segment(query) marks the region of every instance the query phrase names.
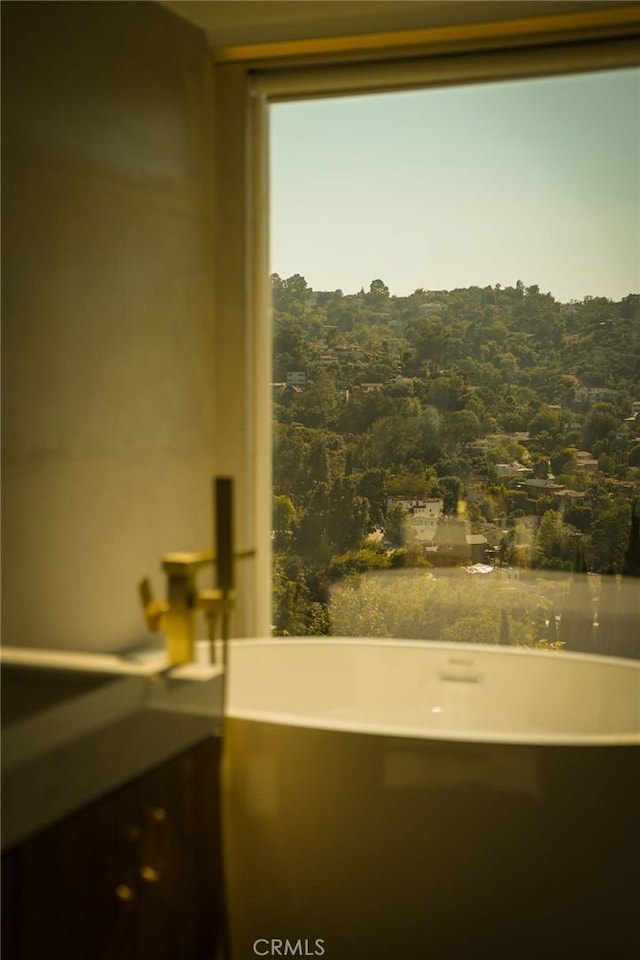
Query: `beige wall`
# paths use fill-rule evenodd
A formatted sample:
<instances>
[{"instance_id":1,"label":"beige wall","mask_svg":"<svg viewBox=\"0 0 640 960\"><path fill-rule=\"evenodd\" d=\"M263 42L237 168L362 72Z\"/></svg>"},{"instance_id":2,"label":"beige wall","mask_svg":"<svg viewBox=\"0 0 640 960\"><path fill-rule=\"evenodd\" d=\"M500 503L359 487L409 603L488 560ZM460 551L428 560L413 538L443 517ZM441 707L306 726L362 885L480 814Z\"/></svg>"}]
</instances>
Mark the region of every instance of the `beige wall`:
<instances>
[{"instance_id":1,"label":"beige wall","mask_svg":"<svg viewBox=\"0 0 640 960\"><path fill-rule=\"evenodd\" d=\"M158 561L163 551L211 547L210 480L217 468L214 393L212 146L213 90L205 40L198 30L153 3L17 3L3 4L3 411L3 643L114 651L146 638L136 594L137 580L152 573L158 594L164 590Z\"/></svg>"}]
</instances>

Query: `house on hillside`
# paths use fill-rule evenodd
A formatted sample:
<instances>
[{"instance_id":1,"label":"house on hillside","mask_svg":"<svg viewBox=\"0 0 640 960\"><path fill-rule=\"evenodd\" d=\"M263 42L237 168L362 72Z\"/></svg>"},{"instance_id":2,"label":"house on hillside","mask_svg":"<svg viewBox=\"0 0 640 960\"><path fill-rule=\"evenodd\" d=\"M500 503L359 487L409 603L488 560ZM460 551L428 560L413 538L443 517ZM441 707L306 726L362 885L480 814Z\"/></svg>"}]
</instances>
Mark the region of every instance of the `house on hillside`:
<instances>
[{"instance_id":1,"label":"house on hillside","mask_svg":"<svg viewBox=\"0 0 640 960\"><path fill-rule=\"evenodd\" d=\"M446 556L455 563L471 560L472 546L467 539L470 535L470 523L464 518L453 516L442 516L438 523L436 539L440 556Z\"/></svg>"},{"instance_id":2,"label":"house on hillside","mask_svg":"<svg viewBox=\"0 0 640 960\"><path fill-rule=\"evenodd\" d=\"M405 498L398 496L386 498L386 509L396 505L400 505L408 516L410 523L410 530L413 541L420 544L430 545L434 542L439 521L443 513L444 503L443 498Z\"/></svg>"},{"instance_id":3,"label":"house on hillside","mask_svg":"<svg viewBox=\"0 0 640 960\"><path fill-rule=\"evenodd\" d=\"M592 456L591 451L579 451L574 454L575 464L575 470L578 471L590 473L595 473L598 469L598 460Z\"/></svg>"},{"instance_id":4,"label":"house on hillside","mask_svg":"<svg viewBox=\"0 0 640 960\"><path fill-rule=\"evenodd\" d=\"M446 308L446 304L441 301L433 301L424 303L419 306L419 312L423 317L435 315L439 314Z\"/></svg>"},{"instance_id":5,"label":"house on hillside","mask_svg":"<svg viewBox=\"0 0 640 960\"><path fill-rule=\"evenodd\" d=\"M515 443L524 446L531 441L531 434L527 431L515 431L510 435L510 439ZM560 409L554 406L549 406L549 409Z\"/></svg>"},{"instance_id":6,"label":"house on hillside","mask_svg":"<svg viewBox=\"0 0 640 960\"><path fill-rule=\"evenodd\" d=\"M548 479L529 478L525 480L517 486L522 486L530 496L534 497L544 495L557 496L563 488L560 484Z\"/></svg>"},{"instance_id":7,"label":"house on hillside","mask_svg":"<svg viewBox=\"0 0 640 960\"><path fill-rule=\"evenodd\" d=\"M576 403L589 406L597 402L611 402L616 400L617 396L617 392L604 386L592 387L582 386L575 390L574 399Z\"/></svg>"},{"instance_id":8,"label":"house on hillside","mask_svg":"<svg viewBox=\"0 0 640 960\"><path fill-rule=\"evenodd\" d=\"M287 396L302 394L304 391L302 387L284 382L275 382L271 384L274 399L278 399Z\"/></svg>"},{"instance_id":9,"label":"house on hillside","mask_svg":"<svg viewBox=\"0 0 640 960\"><path fill-rule=\"evenodd\" d=\"M495 467L496 475L498 479L505 478L515 478L513 477L525 478L533 476L533 470L516 461L509 463L498 463Z\"/></svg>"},{"instance_id":10,"label":"house on hillside","mask_svg":"<svg viewBox=\"0 0 640 960\"><path fill-rule=\"evenodd\" d=\"M482 563L486 560L487 554L488 541L486 536L482 534L466 534L465 539L472 563Z\"/></svg>"}]
</instances>

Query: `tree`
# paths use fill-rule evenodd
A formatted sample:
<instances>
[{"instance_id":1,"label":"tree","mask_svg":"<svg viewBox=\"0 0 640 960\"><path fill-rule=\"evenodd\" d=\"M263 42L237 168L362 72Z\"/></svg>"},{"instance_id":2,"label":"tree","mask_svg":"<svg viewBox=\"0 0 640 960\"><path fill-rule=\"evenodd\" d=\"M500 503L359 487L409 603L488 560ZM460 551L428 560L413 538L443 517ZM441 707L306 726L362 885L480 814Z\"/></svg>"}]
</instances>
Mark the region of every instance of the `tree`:
<instances>
[{"instance_id":1,"label":"tree","mask_svg":"<svg viewBox=\"0 0 640 960\"><path fill-rule=\"evenodd\" d=\"M274 432L273 476L274 493L291 496L294 502L301 502L308 493L310 486L308 463L311 439L312 433L300 424L276 424Z\"/></svg>"},{"instance_id":2,"label":"tree","mask_svg":"<svg viewBox=\"0 0 640 960\"><path fill-rule=\"evenodd\" d=\"M323 482L327 482L330 476L329 461L325 436L318 431L314 431L315 435L311 443L309 454L308 467L310 479L314 483Z\"/></svg>"},{"instance_id":3,"label":"tree","mask_svg":"<svg viewBox=\"0 0 640 960\"><path fill-rule=\"evenodd\" d=\"M305 278L299 274L295 274L284 281L283 285L286 292L287 297L291 299L303 299L309 296L312 292Z\"/></svg>"},{"instance_id":4,"label":"tree","mask_svg":"<svg viewBox=\"0 0 640 960\"><path fill-rule=\"evenodd\" d=\"M274 307L278 308L281 303L284 284L281 278L277 273L273 273L270 278L271 282L271 294Z\"/></svg>"},{"instance_id":5,"label":"tree","mask_svg":"<svg viewBox=\"0 0 640 960\"><path fill-rule=\"evenodd\" d=\"M582 442L585 449L590 450L596 442L602 440L611 432L616 430L619 425L619 419L616 415L614 406L609 403L601 402L594 405L586 417L583 426Z\"/></svg>"},{"instance_id":6,"label":"tree","mask_svg":"<svg viewBox=\"0 0 640 960\"><path fill-rule=\"evenodd\" d=\"M328 427L334 423L339 412L341 402L340 397L333 380L324 370L320 370L317 374L313 383L295 401L295 411L301 421L310 427Z\"/></svg>"},{"instance_id":7,"label":"tree","mask_svg":"<svg viewBox=\"0 0 640 960\"><path fill-rule=\"evenodd\" d=\"M482 432L480 423L475 413L467 408L449 413L444 419L443 432L448 444L454 451L458 448L464 453L468 444L479 437Z\"/></svg>"},{"instance_id":8,"label":"tree","mask_svg":"<svg viewBox=\"0 0 640 960\"><path fill-rule=\"evenodd\" d=\"M275 324L273 347L274 355L273 377L276 382L284 381L288 372L293 371L306 371L307 365L307 345L303 329L298 319L287 314L280 316Z\"/></svg>"},{"instance_id":9,"label":"tree","mask_svg":"<svg viewBox=\"0 0 640 960\"><path fill-rule=\"evenodd\" d=\"M600 472L612 476L616 471L616 461L610 454L602 453L598 458L598 469Z\"/></svg>"},{"instance_id":10,"label":"tree","mask_svg":"<svg viewBox=\"0 0 640 960\"><path fill-rule=\"evenodd\" d=\"M553 452L550 459L551 467L553 473L556 477L566 472L575 462L574 458L575 452L575 448L569 447L563 447Z\"/></svg>"},{"instance_id":11,"label":"tree","mask_svg":"<svg viewBox=\"0 0 640 960\"><path fill-rule=\"evenodd\" d=\"M406 512L401 504L393 504L387 509L384 528L387 539L393 544L397 546L403 546L410 538L410 522Z\"/></svg>"},{"instance_id":12,"label":"tree","mask_svg":"<svg viewBox=\"0 0 640 960\"><path fill-rule=\"evenodd\" d=\"M360 475L357 480L357 489L360 496L367 499L369 511L369 526L372 530L384 523L384 507L387 494L387 476L386 471L380 468L373 468Z\"/></svg>"},{"instance_id":13,"label":"tree","mask_svg":"<svg viewBox=\"0 0 640 960\"><path fill-rule=\"evenodd\" d=\"M329 493L328 518L328 532L331 543L340 552L358 546L362 541L368 529L369 523L369 508L368 501L363 497L359 495L354 480L349 477L339 477L334 482Z\"/></svg>"},{"instance_id":14,"label":"tree","mask_svg":"<svg viewBox=\"0 0 640 960\"><path fill-rule=\"evenodd\" d=\"M427 401L442 413L461 410L464 405L467 394L467 388L460 376L439 376L430 382L427 388Z\"/></svg>"},{"instance_id":15,"label":"tree","mask_svg":"<svg viewBox=\"0 0 640 960\"><path fill-rule=\"evenodd\" d=\"M547 406L543 406L528 423L527 429L533 437L543 433L547 433L552 436L558 433L561 427L560 412Z\"/></svg>"},{"instance_id":16,"label":"tree","mask_svg":"<svg viewBox=\"0 0 640 960\"><path fill-rule=\"evenodd\" d=\"M274 545L276 550L281 551L285 550L290 546L293 539L298 517L298 513L290 497L281 495L274 496L273 509Z\"/></svg>"},{"instance_id":17,"label":"tree","mask_svg":"<svg viewBox=\"0 0 640 960\"><path fill-rule=\"evenodd\" d=\"M340 579L355 573L364 573L369 570L376 569L385 569L390 567L391 561L384 549L377 545L369 544L360 548L349 550L332 558L327 572L332 579Z\"/></svg>"},{"instance_id":18,"label":"tree","mask_svg":"<svg viewBox=\"0 0 640 960\"><path fill-rule=\"evenodd\" d=\"M434 482L438 482L437 481L430 469L429 476L427 477L423 468L419 473L415 472L407 473L399 473L390 478L387 484L387 491L390 496L398 496L408 498L423 498L433 496Z\"/></svg>"},{"instance_id":19,"label":"tree","mask_svg":"<svg viewBox=\"0 0 640 960\"><path fill-rule=\"evenodd\" d=\"M444 512L448 514L457 514L457 504L463 499L464 483L458 476L444 476L439 479L439 485L444 504Z\"/></svg>"},{"instance_id":20,"label":"tree","mask_svg":"<svg viewBox=\"0 0 640 960\"><path fill-rule=\"evenodd\" d=\"M629 466L634 467L640 467L640 443L637 443L630 449L628 457L628 462Z\"/></svg>"},{"instance_id":21,"label":"tree","mask_svg":"<svg viewBox=\"0 0 640 960\"><path fill-rule=\"evenodd\" d=\"M309 614L310 592L303 571L297 567L285 558L276 556L274 564L272 583L273 614L273 625L274 633L279 636L298 635L306 635L309 621Z\"/></svg>"},{"instance_id":22,"label":"tree","mask_svg":"<svg viewBox=\"0 0 640 960\"><path fill-rule=\"evenodd\" d=\"M350 398L348 403L341 408L336 423L336 429L342 433L357 434L364 434L376 420L391 413L393 409L393 402L381 391L365 392L361 390L355 392Z\"/></svg>"},{"instance_id":23,"label":"tree","mask_svg":"<svg viewBox=\"0 0 640 960\"><path fill-rule=\"evenodd\" d=\"M301 556L309 563L317 567L328 563L332 550L330 538L329 505L329 488L327 483L317 483L314 488L299 524L297 543Z\"/></svg>"},{"instance_id":24,"label":"tree","mask_svg":"<svg viewBox=\"0 0 640 960\"><path fill-rule=\"evenodd\" d=\"M389 299L390 293L388 288L381 279L376 279L371 282L368 295L376 307L377 306L382 306Z\"/></svg>"},{"instance_id":25,"label":"tree","mask_svg":"<svg viewBox=\"0 0 640 960\"><path fill-rule=\"evenodd\" d=\"M447 331L441 318L437 317L425 318L421 317L412 321L407 327L406 334L408 340L415 350L417 360L421 364L427 364L432 372L436 371L442 361L448 338Z\"/></svg>"},{"instance_id":26,"label":"tree","mask_svg":"<svg viewBox=\"0 0 640 960\"><path fill-rule=\"evenodd\" d=\"M360 455L365 466L371 468L377 467L399 469L410 459L420 455L422 448L422 425L419 409L414 410L408 409L407 413L399 412L381 418L375 421L362 439L360 446Z\"/></svg>"},{"instance_id":27,"label":"tree","mask_svg":"<svg viewBox=\"0 0 640 960\"><path fill-rule=\"evenodd\" d=\"M629 540L631 525L631 506L624 498L608 495L599 507L593 519L590 539L594 569L604 573L621 573Z\"/></svg>"},{"instance_id":28,"label":"tree","mask_svg":"<svg viewBox=\"0 0 640 960\"><path fill-rule=\"evenodd\" d=\"M555 510L547 510L542 517L538 529L535 545L534 556L538 566L551 569L571 569L573 556L575 552L573 534L570 528L564 523L561 513Z\"/></svg>"},{"instance_id":29,"label":"tree","mask_svg":"<svg viewBox=\"0 0 640 960\"><path fill-rule=\"evenodd\" d=\"M550 461L548 457L542 453L536 453L530 456L531 469L533 469L534 476L539 479L545 479L549 476Z\"/></svg>"}]
</instances>

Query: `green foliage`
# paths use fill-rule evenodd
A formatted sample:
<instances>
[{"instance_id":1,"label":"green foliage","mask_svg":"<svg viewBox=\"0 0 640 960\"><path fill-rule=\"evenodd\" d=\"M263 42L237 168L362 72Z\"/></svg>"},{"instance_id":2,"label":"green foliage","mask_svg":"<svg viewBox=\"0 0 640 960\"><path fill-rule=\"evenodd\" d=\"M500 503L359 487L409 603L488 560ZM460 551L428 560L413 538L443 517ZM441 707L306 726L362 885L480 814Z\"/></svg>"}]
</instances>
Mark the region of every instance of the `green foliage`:
<instances>
[{"instance_id":1,"label":"green foliage","mask_svg":"<svg viewBox=\"0 0 640 960\"><path fill-rule=\"evenodd\" d=\"M557 434L561 427L560 412L547 406L540 409L529 422L527 426L528 431L533 435L544 433L551 435Z\"/></svg>"},{"instance_id":2,"label":"green foliage","mask_svg":"<svg viewBox=\"0 0 640 960\"><path fill-rule=\"evenodd\" d=\"M427 473L423 470L420 474L416 473L399 473L389 478L386 485L389 496L400 496L406 498L424 498L434 496L438 481L434 471Z\"/></svg>"},{"instance_id":3,"label":"green foliage","mask_svg":"<svg viewBox=\"0 0 640 960\"><path fill-rule=\"evenodd\" d=\"M445 513L451 514L456 512L458 503L463 499L463 482L458 476L442 476L439 481L439 487L443 497Z\"/></svg>"},{"instance_id":4,"label":"green foliage","mask_svg":"<svg viewBox=\"0 0 640 960\"><path fill-rule=\"evenodd\" d=\"M401 504L392 504L386 511L384 526L385 537L393 544L397 546L402 546L410 537L408 516Z\"/></svg>"},{"instance_id":5,"label":"green foliage","mask_svg":"<svg viewBox=\"0 0 640 960\"><path fill-rule=\"evenodd\" d=\"M310 590L303 570L281 556L276 555L274 559L273 576L273 622L274 632L278 635L307 635L310 622Z\"/></svg>"},{"instance_id":6,"label":"green foliage","mask_svg":"<svg viewBox=\"0 0 640 960\"><path fill-rule=\"evenodd\" d=\"M586 417L583 426L582 440L584 449L591 450L595 443L603 439L610 433L618 428L619 424L619 418L616 414L613 405L609 403L596 403Z\"/></svg>"},{"instance_id":7,"label":"green foliage","mask_svg":"<svg viewBox=\"0 0 640 960\"><path fill-rule=\"evenodd\" d=\"M339 551L348 549L359 543L367 532L369 525L369 505L367 499L359 495L355 482L349 476L335 479L330 491L328 517L328 529L333 547Z\"/></svg>"},{"instance_id":8,"label":"green foliage","mask_svg":"<svg viewBox=\"0 0 640 960\"><path fill-rule=\"evenodd\" d=\"M499 640L499 627L493 610L489 613L479 614L462 617L453 624L442 631L441 640L445 642L455 642L476 643L497 644Z\"/></svg>"},{"instance_id":9,"label":"green foliage","mask_svg":"<svg viewBox=\"0 0 640 960\"><path fill-rule=\"evenodd\" d=\"M432 564L425 557L417 544L409 544L394 551L390 559L390 565L393 569L420 568L431 568Z\"/></svg>"},{"instance_id":10,"label":"green foliage","mask_svg":"<svg viewBox=\"0 0 640 960\"><path fill-rule=\"evenodd\" d=\"M274 319L274 381L282 385L291 370L306 373L306 384L298 390L278 388L274 391L274 499L273 544L278 559L274 585L274 622L278 632L329 632L327 589L329 575L342 577L343 606L360 592L356 577L389 561L405 577L413 572L399 567L424 562L401 507L384 512L387 496L442 497L448 519L466 502L466 532L486 532L500 562L561 572L573 570L578 543L590 570L615 572L640 567L628 559L631 507L640 490L640 442L628 418L632 401L639 398L640 296L634 293L617 304L600 297L562 305L533 285L478 287L437 292L419 289L407 297L395 297L380 278L356 294L312 290L300 274L287 278L272 276ZM394 609L394 592L382 592L394 610L392 618L376 603L358 615L363 630L369 616L377 628L415 635L490 635L499 614L470 608L469 581L460 575L467 588L460 597L460 615L471 619L463 625L437 617L438 602L427 618L420 598L405 598L407 614ZM521 476L497 476L496 465L516 462L530 468L541 484L551 471L557 483L569 489L528 486ZM538 644L543 634L529 635L527 621L508 610L510 643ZM575 397L582 386L616 391L611 402L579 403ZM366 541L367 534L381 528L397 548L390 558ZM597 465L581 463L580 450L589 450ZM432 581L421 574L421 598ZM441 551L432 556L435 564L446 562Z\"/></svg>"},{"instance_id":11,"label":"green foliage","mask_svg":"<svg viewBox=\"0 0 640 960\"><path fill-rule=\"evenodd\" d=\"M308 351L303 327L299 319L286 314L278 318L275 324L274 335L274 360L273 379L277 382L284 382L288 372L295 371L305 372L308 364Z\"/></svg>"},{"instance_id":12,"label":"green foliage","mask_svg":"<svg viewBox=\"0 0 640 960\"><path fill-rule=\"evenodd\" d=\"M307 426L317 428L332 427L340 409L340 396L332 379L326 372L320 369L311 385L294 402L294 413L297 419Z\"/></svg>"},{"instance_id":13,"label":"green foliage","mask_svg":"<svg viewBox=\"0 0 640 960\"><path fill-rule=\"evenodd\" d=\"M632 511L630 503L621 497L609 495L593 521L591 529L590 545L592 556L596 558L596 565L599 571L605 573L621 573L630 536Z\"/></svg>"},{"instance_id":14,"label":"green foliage","mask_svg":"<svg viewBox=\"0 0 640 960\"><path fill-rule=\"evenodd\" d=\"M334 634L348 636L393 637L411 639L498 643L502 610L508 613L512 643L531 643L543 635L545 618L549 616L550 606L546 601L541 603L536 591L515 592L508 581L477 579L462 571L452 571L447 576L441 571L437 578L429 571L413 570L399 570L353 577L335 587L331 594L330 609L331 628Z\"/></svg>"},{"instance_id":15,"label":"green foliage","mask_svg":"<svg viewBox=\"0 0 640 960\"><path fill-rule=\"evenodd\" d=\"M380 468L374 468L359 474L356 478L357 491L360 496L367 500L369 509L369 528L370 532L383 525L385 501L388 494L388 484L386 471Z\"/></svg>"},{"instance_id":16,"label":"green foliage","mask_svg":"<svg viewBox=\"0 0 640 960\"><path fill-rule=\"evenodd\" d=\"M371 282L369 290L369 296L375 306L380 306L385 304L388 299L390 294L389 289L380 279L376 279Z\"/></svg>"},{"instance_id":17,"label":"green foliage","mask_svg":"<svg viewBox=\"0 0 640 960\"><path fill-rule=\"evenodd\" d=\"M369 570L378 569L385 569L391 567L391 560L384 549L374 544L368 544L360 548L349 550L332 558L328 568L328 576L332 579L339 579L355 573L363 573Z\"/></svg>"},{"instance_id":18,"label":"green foliage","mask_svg":"<svg viewBox=\"0 0 640 960\"><path fill-rule=\"evenodd\" d=\"M628 457L628 462L629 466L636 467L640 466L640 443L636 444L630 449Z\"/></svg>"},{"instance_id":19,"label":"green foliage","mask_svg":"<svg viewBox=\"0 0 640 960\"><path fill-rule=\"evenodd\" d=\"M550 459L551 468L554 475L559 476L564 473L567 468L571 465L575 465L574 455L576 451L574 447L564 447L556 449Z\"/></svg>"},{"instance_id":20,"label":"green foliage","mask_svg":"<svg viewBox=\"0 0 640 960\"><path fill-rule=\"evenodd\" d=\"M434 406L440 413L448 413L463 409L467 395L466 385L460 376L440 376L428 383L426 390L426 396L427 402Z\"/></svg>"},{"instance_id":21,"label":"green foliage","mask_svg":"<svg viewBox=\"0 0 640 960\"><path fill-rule=\"evenodd\" d=\"M273 508L274 546L276 551L284 551L289 547L294 536L298 518L298 513L290 497L284 496L274 496Z\"/></svg>"},{"instance_id":22,"label":"green foliage","mask_svg":"<svg viewBox=\"0 0 640 960\"><path fill-rule=\"evenodd\" d=\"M470 442L478 438L482 433L480 422L476 414L472 410L464 409L447 414L444 421L443 430L447 447L464 451Z\"/></svg>"},{"instance_id":23,"label":"green foliage","mask_svg":"<svg viewBox=\"0 0 640 960\"><path fill-rule=\"evenodd\" d=\"M540 522L536 539L534 554L538 566L542 568L571 570L575 553L575 541L572 529L565 523L560 512L550 509L545 512Z\"/></svg>"}]
</instances>

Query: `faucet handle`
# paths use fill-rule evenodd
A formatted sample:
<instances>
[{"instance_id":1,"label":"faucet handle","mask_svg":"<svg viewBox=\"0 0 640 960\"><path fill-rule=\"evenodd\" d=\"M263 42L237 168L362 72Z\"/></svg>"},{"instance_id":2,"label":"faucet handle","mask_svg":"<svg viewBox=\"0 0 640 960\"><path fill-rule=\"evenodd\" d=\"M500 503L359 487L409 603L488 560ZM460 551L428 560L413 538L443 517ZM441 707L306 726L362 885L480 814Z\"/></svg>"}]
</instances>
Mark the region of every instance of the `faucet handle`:
<instances>
[{"instance_id":1,"label":"faucet handle","mask_svg":"<svg viewBox=\"0 0 640 960\"><path fill-rule=\"evenodd\" d=\"M205 589L198 591L196 602L197 608L204 611L208 616L215 616L219 614L228 614L233 610L235 603L235 590L224 590L217 588L212 589Z\"/></svg>"},{"instance_id":2,"label":"faucet handle","mask_svg":"<svg viewBox=\"0 0 640 960\"><path fill-rule=\"evenodd\" d=\"M148 629L152 632L156 632L160 630L162 618L169 610L169 604L165 601L156 600L153 595L149 578L145 578L140 581L138 589Z\"/></svg>"}]
</instances>

